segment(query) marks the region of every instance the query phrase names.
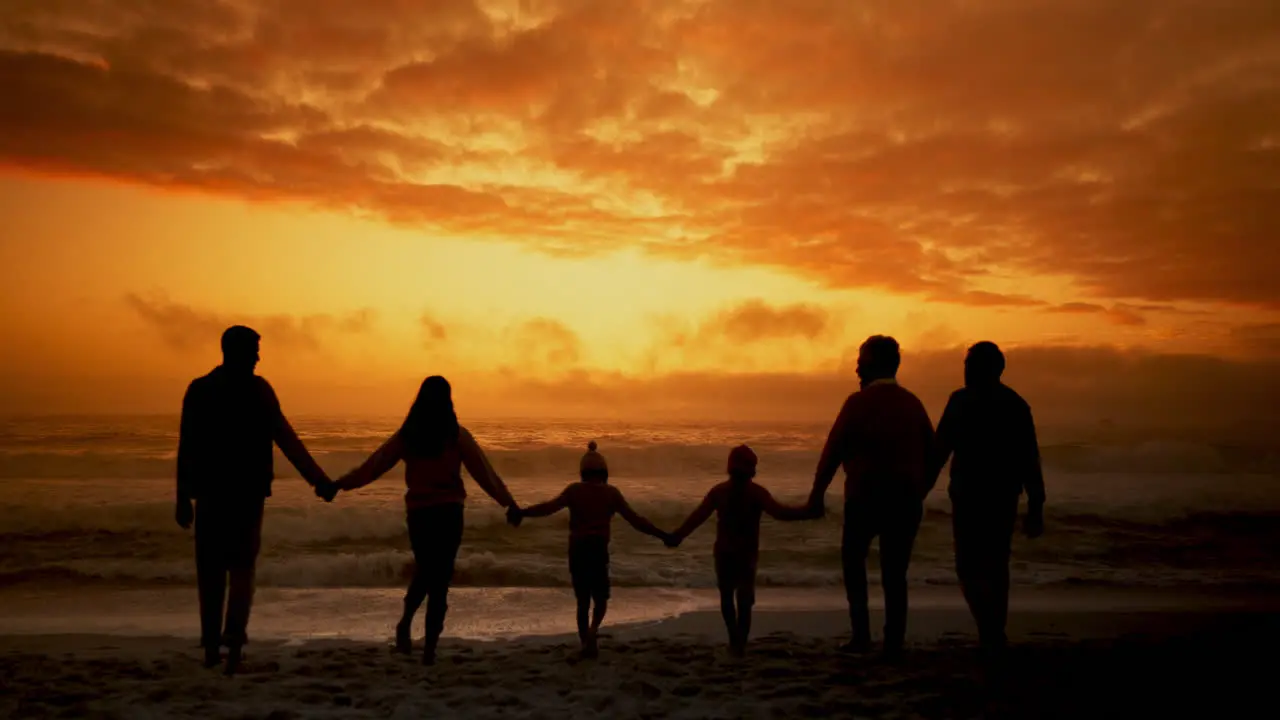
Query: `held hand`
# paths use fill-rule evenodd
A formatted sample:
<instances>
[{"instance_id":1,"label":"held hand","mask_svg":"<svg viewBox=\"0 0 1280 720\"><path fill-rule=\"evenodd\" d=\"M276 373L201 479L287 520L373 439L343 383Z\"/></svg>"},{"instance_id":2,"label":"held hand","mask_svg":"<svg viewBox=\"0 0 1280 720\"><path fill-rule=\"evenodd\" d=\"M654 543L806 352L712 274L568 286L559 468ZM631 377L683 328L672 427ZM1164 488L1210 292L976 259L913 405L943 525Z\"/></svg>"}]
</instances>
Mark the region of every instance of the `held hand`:
<instances>
[{"instance_id":1,"label":"held hand","mask_svg":"<svg viewBox=\"0 0 1280 720\"><path fill-rule=\"evenodd\" d=\"M508 508L506 515L508 523L513 527L519 527L523 519L523 514L519 507L513 502Z\"/></svg>"},{"instance_id":2,"label":"held hand","mask_svg":"<svg viewBox=\"0 0 1280 720\"><path fill-rule=\"evenodd\" d=\"M175 521L181 528L185 530L190 528L194 519L194 511L192 503L189 499L187 500L177 500L175 507Z\"/></svg>"},{"instance_id":3,"label":"held hand","mask_svg":"<svg viewBox=\"0 0 1280 720\"><path fill-rule=\"evenodd\" d=\"M1038 507L1029 507L1023 523L1023 531L1027 538L1034 539L1040 537L1044 532L1044 526L1043 509Z\"/></svg>"},{"instance_id":4,"label":"held hand","mask_svg":"<svg viewBox=\"0 0 1280 720\"><path fill-rule=\"evenodd\" d=\"M825 509L824 494L811 493L808 505L814 519L825 517Z\"/></svg>"},{"instance_id":5,"label":"held hand","mask_svg":"<svg viewBox=\"0 0 1280 720\"><path fill-rule=\"evenodd\" d=\"M322 499L326 502L332 502L338 493L339 489L336 483L326 478L315 486L315 492L316 496Z\"/></svg>"},{"instance_id":6,"label":"held hand","mask_svg":"<svg viewBox=\"0 0 1280 720\"><path fill-rule=\"evenodd\" d=\"M663 539L664 545L668 548L677 548L681 543L683 538L671 533L666 533Z\"/></svg>"}]
</instances>

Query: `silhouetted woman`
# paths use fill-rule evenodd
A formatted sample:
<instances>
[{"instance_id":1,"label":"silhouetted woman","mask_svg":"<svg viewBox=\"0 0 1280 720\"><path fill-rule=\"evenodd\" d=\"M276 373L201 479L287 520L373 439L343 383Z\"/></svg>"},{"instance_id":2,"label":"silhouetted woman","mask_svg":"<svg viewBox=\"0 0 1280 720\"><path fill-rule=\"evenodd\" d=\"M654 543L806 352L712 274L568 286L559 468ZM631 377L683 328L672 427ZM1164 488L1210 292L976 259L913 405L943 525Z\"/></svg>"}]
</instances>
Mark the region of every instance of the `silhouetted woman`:
<instances>
[{"instance_id":1,"label":"silhouetted woman","mask_svg":"<svg viewBox=\"0 0 1280 720\"><path fill-rule=\"evenodd\" d=\"M396 628L396 651L411 653L411 625L417 609L427 600L423 663L432 664L447 610L447 596L463 531L463 507L466 494L460 471L463 465L481 488L503 507L514 507L514 500L469 431L459 425L451 397L451 387L442 376L425 378L401 428L360 466L339 479L338 488L349 491L370 484L403 460L405 464L407 523L416 568L405 597L403 615Z\"/></svg>"}]
</instances>

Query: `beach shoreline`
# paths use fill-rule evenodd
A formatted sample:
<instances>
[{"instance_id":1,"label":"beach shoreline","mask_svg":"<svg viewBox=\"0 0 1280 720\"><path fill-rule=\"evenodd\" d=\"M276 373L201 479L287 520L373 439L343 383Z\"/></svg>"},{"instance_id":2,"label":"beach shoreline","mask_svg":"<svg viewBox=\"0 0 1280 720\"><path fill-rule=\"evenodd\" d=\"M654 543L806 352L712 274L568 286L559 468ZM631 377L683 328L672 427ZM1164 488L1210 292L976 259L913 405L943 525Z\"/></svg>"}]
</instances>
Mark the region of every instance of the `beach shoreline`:
<instances>
[{"instance_id":1,"label":"beach shoreline","mask_svg":"<svg viewBox=\"0 0 1280 720\"><path fill-rule=\"evenodd\" d=\"M849 628L843 608L829 606L830 594L811 598L809 610L781 597L760 604L748 657L736 661L725 652L724 631L717 612L703 607L656 620L607 624L598 661L579 661L572 634L519 634L484 640L445 636L437 666L424 669L415 657L392 656L385 639L261 637L249 644L244 672L232 679L201 667L194 635L0 633L0 716L19 718L70 717L212 717L216 718L381 717L981 717L1003 708L1012 717L1118 716L1199 709L1215 715L1229 714L1263 691L1262 670L1246 659L1280 639L1280 615L1273 595L1203 598L1172 592L1157 598L1131 592L1016 592L1010 618L1011 670L1002 691L984 683L971 622L964 608L943 594L919 598L910 615L907 657L899 664L885 664L875 656L844 656L835 650ZM882 622L877 603L871 622Z\"/></svg>"}]
</instances>

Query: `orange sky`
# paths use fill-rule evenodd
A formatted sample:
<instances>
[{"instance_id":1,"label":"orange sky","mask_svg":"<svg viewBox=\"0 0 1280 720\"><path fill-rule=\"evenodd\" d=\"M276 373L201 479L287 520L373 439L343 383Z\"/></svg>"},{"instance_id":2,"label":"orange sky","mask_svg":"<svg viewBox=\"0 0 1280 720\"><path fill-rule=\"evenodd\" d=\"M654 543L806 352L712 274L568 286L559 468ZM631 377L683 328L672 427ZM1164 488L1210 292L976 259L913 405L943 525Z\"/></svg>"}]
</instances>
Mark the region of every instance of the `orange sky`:
<instances>
[{"instance_id":1,"label":"orange sky","mask_svg":"<svg viewBox=\"0 0 1280 720\"><path fill-rule=\"evenodd\" d=\"M627 414L614 406L677 390L690 378L832 379L832 388L847 384L847 353L867 334L886 331L901 339L907 358L948 358L935 372L959 362L955 349L982 338L1020 349L1063 377L1098 371L1097 357L1129 357L1129 372L1165 358L1191 374L1165 377L1162 392L1175 395L1205 358L1265 378L1280 357L1280 251L1280 10L1270 1L1063 0L914 3L799 0L628 1L164 0L125 4L32 0L0 9L0 267L0 326L9 340L0 358L0 411L161 411L174 406L186 381L217 363L217 335L228 322L248 322L264 333L262 368L290 406L308 412L399 412L422 374L444 372L485 412L563 413L576 386L616 392L582 411Z\"/></svg>"}]
</instances>

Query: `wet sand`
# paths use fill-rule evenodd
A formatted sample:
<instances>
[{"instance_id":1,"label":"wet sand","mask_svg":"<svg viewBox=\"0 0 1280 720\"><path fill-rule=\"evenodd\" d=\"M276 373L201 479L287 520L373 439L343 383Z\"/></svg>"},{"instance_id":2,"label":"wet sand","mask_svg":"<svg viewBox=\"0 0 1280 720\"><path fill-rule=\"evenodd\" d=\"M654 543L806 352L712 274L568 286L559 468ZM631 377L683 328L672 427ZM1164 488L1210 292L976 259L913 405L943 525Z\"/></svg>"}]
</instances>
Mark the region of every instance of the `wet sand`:
<instances>
[{"instance_id":1,"label":"wet sand","mask_svg":"<svg viewBox=\"0 0 1280 720\"><path fill-rule=\"evenodd\" d=\"M1280 621L1271 598L1238 598L1217 604L1171 593L1161 602L1133 599L1128 604L1092 593L1038 594L1016 604L1010 623L1011 648L1006 674L988 676L979 664L969 619L961 607L942 603L912 611L908 654L898 664L836 652L848 624L840 610L766 610L757 614L755 637L744 660L728 656L718 613L699 611L660 621L608 627L598 660L579 660L572 636L546 635L487 641L446 638L434 667L389 652L386 642L354 640L259 640L249 645L244 671L232 679L203 668L193 638L87 634L8 634L0 637L0 717L196 718L621 717L751 718L794 717L1169 717L1244 715L1269 695L1272 651L1280 637Z\"/></svg>"}]
</instances>

